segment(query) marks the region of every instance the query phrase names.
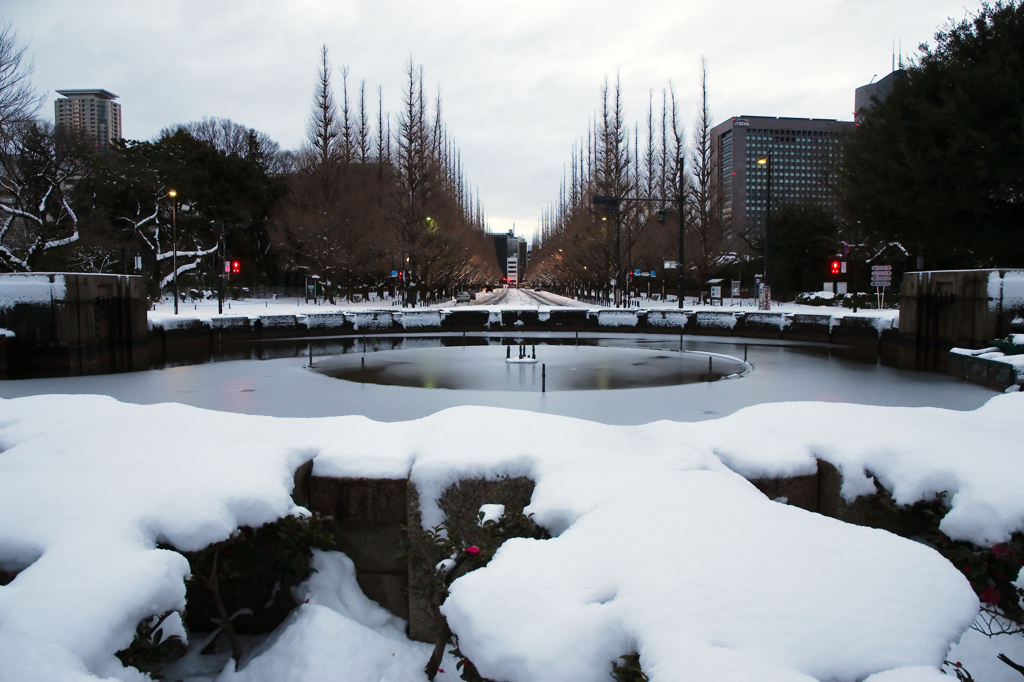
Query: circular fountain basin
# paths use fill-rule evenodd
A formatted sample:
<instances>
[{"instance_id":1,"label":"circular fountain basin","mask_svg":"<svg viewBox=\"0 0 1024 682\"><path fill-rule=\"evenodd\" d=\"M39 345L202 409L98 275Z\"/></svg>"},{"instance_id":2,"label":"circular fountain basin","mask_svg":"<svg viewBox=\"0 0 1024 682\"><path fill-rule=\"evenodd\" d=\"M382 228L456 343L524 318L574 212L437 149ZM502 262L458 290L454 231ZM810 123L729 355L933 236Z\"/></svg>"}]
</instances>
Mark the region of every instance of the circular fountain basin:
<instances>
[{"instance_id":1,"label":"circular fountain basin","mask_svg":"<svg viewBox=\"0 0 1024 682\"><path fill-rule=\"evenodd\" d=\"M682 352L598 346L537 345L535 362L506 362L506 346L481 346L424 348L341 355L323 359L317 363L315 370L330 377L353 382L398 386L470 390L538 392L542 390L551 391L601 390L668 386L711 381L742 376L751 367L739 359L731 356L698 352ZM512 346L511 357L518 358L518 346ZM532 357L532 346L527 352Z\"/></svg>"}]
</instances>

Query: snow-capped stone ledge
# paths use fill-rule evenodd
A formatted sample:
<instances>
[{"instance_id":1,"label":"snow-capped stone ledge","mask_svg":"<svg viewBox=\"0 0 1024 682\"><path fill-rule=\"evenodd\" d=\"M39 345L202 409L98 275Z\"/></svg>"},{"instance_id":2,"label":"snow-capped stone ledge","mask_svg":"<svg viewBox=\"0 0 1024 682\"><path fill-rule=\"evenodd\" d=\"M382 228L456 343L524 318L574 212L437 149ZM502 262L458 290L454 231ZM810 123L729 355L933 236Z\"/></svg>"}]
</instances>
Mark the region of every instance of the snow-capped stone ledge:
<instances>
[{"instance_id":1,"label":"snow-capped stone ledge","mask_svg":"<svg viewBox=\"0 0 1024 682\"><path fill-rule=\"evenodd\" d=\"M997 390L1002 391L1024 383L1024 354L1006 355L997 347L989 347L975 350L954 347L950 350L948 368L949 374L965 380Z\"/></svg>"}]
</instances>

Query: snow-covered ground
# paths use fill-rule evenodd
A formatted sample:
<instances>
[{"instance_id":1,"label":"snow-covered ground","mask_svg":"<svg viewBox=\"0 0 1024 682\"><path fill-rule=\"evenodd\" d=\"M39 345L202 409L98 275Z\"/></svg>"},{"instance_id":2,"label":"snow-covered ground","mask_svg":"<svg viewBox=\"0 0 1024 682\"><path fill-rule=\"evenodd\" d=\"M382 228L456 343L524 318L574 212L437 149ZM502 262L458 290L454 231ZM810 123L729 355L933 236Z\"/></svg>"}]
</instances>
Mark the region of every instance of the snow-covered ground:
<instances>
[{"instance_id":1,"label":"snow-covered ground","mask_svg":"<svg viewBox=\"0 0 1024 682\"><path fill-rule=\"evenodd\" d=\"M112 656L132 639L136 622L151 614L183 607L187 565L177 553L155 548L159 541L192 550L225 538L240 524L257 525L297 510L289 498L294 467L314 456L314 475L411 478L420 491L424 525L439 523L438 496L460 477L526 475L538 482L528 511L555 536L549 540L512 540L503 547L489 566L456 580L444 608L463 649L485 676L509 681L606 679L613 659L636 650L652 680L859 680L901 667L898 680L936 680L938 667L973 619L979 603L964 577L934 550L883 531L854 527L769 500L738 475L787 475L812 471L816 455L836 464L844 474L844 495L852 497L871 488L868 469L904 504L948 489L953 507L942 526L949 535L987 545L1024 526L1024 461L1018 453L1024 395L1008 393L971 412L816 403L759 405L718 421L612 426L548 415L466 406L387 426L364 418L284 419L212 412L174 404L138 406L94 396L40 396L0 402L0 565L22 571L0 591L0 680L142 679ZM218 680L327 680L421 679L428 647L405 640L394 620L353 590L350 563L333 553L317 556L319 571L298 594L306 603L235 672L227 662ZM954 651L969 668L971 650ZM835 425L871 425L851 432Z\"/></svg>"},{"instance_id":2,"label":"snow-covered ground","mask_svg":"<svg viewBox=\"0 0 1024 682\"><path fill-rule=\"evenodd\" d=\"M767 499L742 477L810 474L818 457L841 469L847 499L875 490L869 471L904 505L946 489L952 509L942 523L946 534L988 546L1024 528L1024 466L1019 435L1024 424L1024 394L1001 395L945 377L867 365L777 343L704 338L687 340L688 349L748 356L755 370L739 380L661 388L546 393L439 390L353 384L308 371L305 358L220 363L119 375L0 382L0 570L19 572L0 592L0 681L146 679L114 658L146 616L184 607L187 562L158 543L190 551L227 538L235 528L304 512L290 500L293 469L314 457L314 475L406 478L417 484L425 527L442 521L437 499L448 485L464 477L529 476L538 483L527 511L554 536L548 540L511 540L488 566L456 580L444 610L463 650L486 677L509 682L607 680L614 659L636 650L652 682L684 679L936 682L944 658L962 662L980 682L1019 679L995 654L1024 662L1024 637L988 640L968 628L977 613L978 600L962 574L929 547L879 530L855 527ZM245 655L237 672L226 655L201 656L198 641L168 680L421 680L430 647L406 639L402 623L361 594L346 556L318 551L313 576L295 592L300 606L276 632ZM231 315L289 314L296 301L232 301ZM543 306L552 301L516 291L496 306ZM673 343L662 338L630 338L641 348ZM193 317L217 315L215 302L191 310ZM438 680L459 679L450 656ZM151 314L151 323L169 313L165 305ZM812 307L808 313L850 312Z\"/></svg>"}]
</instances>

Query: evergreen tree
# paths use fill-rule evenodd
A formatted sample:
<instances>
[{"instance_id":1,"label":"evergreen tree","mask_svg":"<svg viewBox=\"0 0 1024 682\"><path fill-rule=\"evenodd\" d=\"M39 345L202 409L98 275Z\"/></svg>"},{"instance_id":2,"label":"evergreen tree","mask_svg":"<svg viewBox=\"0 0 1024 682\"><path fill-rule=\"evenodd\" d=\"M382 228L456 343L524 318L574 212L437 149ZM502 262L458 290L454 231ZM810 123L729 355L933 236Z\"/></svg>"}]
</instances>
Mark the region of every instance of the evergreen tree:
<instances>
[{"instance_id":1,"label":"evergreen tree","mask_svg":"<svg viewBox=\"0 0 1024 682\"><path fill-rule=\"evenodd\" d=\"M843 210L852 228L879 241L900 241L910 252L926 257L926 267L1024 266L1024 241L1019 230L1024 221L1024 7L1017 1L984 4L978 13L957 22L951 21L935 35L935 48L922 44L920 60L885 100L868 109L854 134L847 140L840 181Z\"/></svg>"}]
</instances>

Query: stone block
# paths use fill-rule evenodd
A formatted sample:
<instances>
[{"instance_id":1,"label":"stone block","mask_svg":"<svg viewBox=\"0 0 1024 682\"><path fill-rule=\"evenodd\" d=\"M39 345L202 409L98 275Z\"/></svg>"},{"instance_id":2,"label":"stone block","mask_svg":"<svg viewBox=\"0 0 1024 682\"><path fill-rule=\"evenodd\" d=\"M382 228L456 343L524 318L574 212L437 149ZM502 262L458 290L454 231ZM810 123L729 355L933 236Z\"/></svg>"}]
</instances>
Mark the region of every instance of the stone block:
<instances>
[{"instance_id":1,"label":"stone block","mask_svg":"<svg viewBox=\"0 0 1024 682\"><path fill-rule=\"evenodd\" d=\"M818 473L808 475L785 478L766 478L750 479L751 483L772 500L783 501L787 504L805 509L814 512L818 512L819 480Z\"/></svg>"},{"instance_id":2,"label":"stone block","mask_svg":"<svg viewBox=\"0 0 1024 682\"><path fill-rule=\"evenodd\" d=\"M408 483L406 479L347 478L312 476L309 483L311 508L321 514L333 516L336 520L375 523L405 524L407 511L406 494Z\"/></svg>"},{"instance_id":3,"label":"stone block","mask_svg":"<svg viewBox=\"0 0 1024 682\"><path fill-rule=\"evenodd\" d=\"M828 315L794 314L788 326L782 329L782 340L826 344L831 342L831 327L832 317Z\"/></svg>"},{"instance_id":4,"label":"stone block","mask_svg":"<svg viewBox=\"0 0 1024 682\"><path fill-rule=\"evenodd\" d=\"M453 309L445 321L446 325L450 325L451 331L487 331L489 327L490 316L488 310Z\"/></svg>"},{"instance_id":5,"label":"stone block","mask_svg":"<svg viewBox=\"0 0 1024 682\"><path fill-rule=\"evenodd\" d=\"M733 336L733 331L737 324L738 316L730 312L708 312L702 311L694 314L693 318L695 322L691 328L687 328L686 333L690 333L702 335L729 336Z\"/></svg>"},{"instance_id":6,"label":"stone block","mask_svg":"<svg viewBox=\"0 0 1024 682\"><path fill-rule=\"evenodd\" d=\"M841 496L842 475L836 467L826 461L818 459L819 483L819 513L855 525L882 529L904 537L913 537L925 531L930 526L930 518L925 514L908 509L894 510L884 504L878 496L862 496L849 503Z\"/></svg>"},{"instance_id":7,"label":"stone block","mask_svg":"<svg viewBox=\"0 0 1024 682\"><path fill-rule=\"evenodd\" d=\"M294 479L292 495L292 499L297 505L309 508L310 504L310 479L312 474L313 464L313 460L308 460L297 468L294 474Z\"/></svg>"},{"instance_id":8,"label":"stone block","mask_svg":"<svg viewBox=\"0 0 1024 682\"><path fill-rule=\"evenodd\" d=\"M501 311L501 329L506 332L517 332L536 331L540 329L540 324L537 310L514 310L506 309Z\"/></svg>"},{"instance_id":9,"label":"stone block","mask_svg":"<svg viewBox=\"0 0 1024 682\"><path fill-rule=\"evenodd\" d=\"M782 339L782 330L789 324L789 320L781 313L761 312L748 312L737 319L734 335L751 338Z\"/></svg>"},{"instance_id":10,"label":"stone block","mask_svg":"<svg viewBox=\"0 0 1024 682\"><path fill-rule=\"evenodd\" d=\"M587 311L584 309L563 310L557 309L550 311L548 321L548 328L553 331L585 331L587 323Z\"/></svg>"},{"instance_id":11,"label":"stone block","mask_svg":"<svg viewBox=\"0 0 1024 682\"><path fill-rule=\"evenodd\" d=\"M359 585L366 596L376 602L396 616L409 620L408 577L403 574L399 575L388 573L357 572L356 578Z\"/></svg>"},{"instance_id":12,"label":"stone block","mask_svg":"<svg viewBox=\"0 0 1024 682\"><path fill-rule=\"evenodd\" d=\"M451 529L471 545L478 537L477 514L481 505L489 503L504 503L507 509L521 511L528 504L533 492L534 482L526 477L505 477L496 480L470 479L460 481L444 491L439 500L440 506L446 517L446 523ZM414 640L433 643L436 638L436 626L429 604L417 588L426 578L426 572L433 568L422 563L417 567L410 565L408 577L409 591L409 637ZM414 485L408 487L408 520L409 542L412 552L425 555L428 538L422 527L419 497Z\"/></svg>"}]
</instances>

